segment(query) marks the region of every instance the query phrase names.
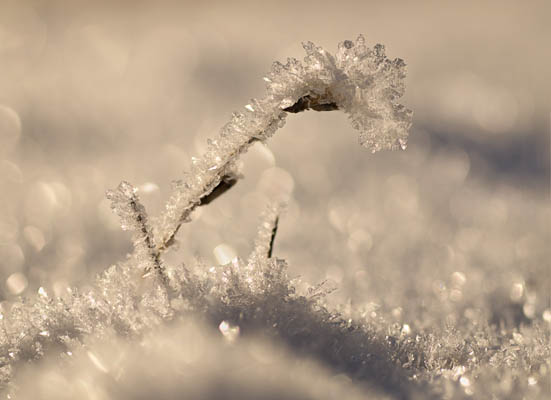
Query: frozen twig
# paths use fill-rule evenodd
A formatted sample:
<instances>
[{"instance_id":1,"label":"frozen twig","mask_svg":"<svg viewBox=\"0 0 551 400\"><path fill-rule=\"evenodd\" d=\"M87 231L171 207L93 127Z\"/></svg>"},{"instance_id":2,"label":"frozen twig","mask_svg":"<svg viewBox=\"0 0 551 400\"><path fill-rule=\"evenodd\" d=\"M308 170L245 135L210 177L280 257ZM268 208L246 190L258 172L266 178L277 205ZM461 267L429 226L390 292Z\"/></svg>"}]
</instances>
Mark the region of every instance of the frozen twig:
<instances>
[{"instance_id":1,"label":"frozen twig","mask_svg":"<svg viewBox=\"0 0 551 400\"><path fill-rule=\"evenodd\" d=\"M248 264L252 264L256 261L272 258L273 249L275 237L277 233L278 225L281 212L284 207L284 203L275 203L268 206L261 216L261 222L254 243L254 248L249 258Z\"/></svg>"},{"instance_id":2,"label":"frozen twig","mask_svg":"<svg viewBox=\"0 0 551 400\"><path fill-rule=\"evenodd\" d=\"M275 242L275 238L277 233L279 221L279 216L275 219L270 240L268 254L267 253L267 258L272 258L274 242Z\"/></svg>"},{"instance_id":3,"label":"frozen twig","mask_svg":"<svg viewBox=\"0 0 551 400\"><path fill-rule=\"evenodd\" d=\"M152 269L154 270L164 286L168 288L168 279L159 253L156 248L152 230L149 225L146 211L137 194L137 189L127 182L123 180L115 190L108 190L106 193L107 198L112 202L111 206L115 214L117 214L121 220L121 225L124 230L133 230L133 241L135 250L134 255L138 263L144 263L143 269L144 273L148 273Z\"/></svg>"},{"instance_id":4,"label":"frozen twig","mask_svg":"<svg viewBox=\"0 0 551 400\"><path fill-rule=\"evenodd\" d=\"M237 181L237 176L228 175L228 176L223 177L219 184L207 195L200 199L200 205L207 205L233 187Z\"/></svg>"},{"instance_id":5,"label":"frozen twig","mask_svg":"<svg viewBox=\"0 0 551 400\"><path fill-rule=\"evenodd\" d=\"M320 97L314 97L310 95L306 95L298 99L296 103L291 106L283 110L289 113L297 113L311 109L317 111L329 111L338 110L338 105L333 102L322 102Z\"/></svg>"},{"instance_id":6,"label":"frozen twig","mask_svg":"<svg viewBox=\"0 0 551 400\"><path fill-rule=\"evenodd\" d=\"M174 243L176 234L177 234L183 222L187 221L192 211L198 206L208 205L217 198L233 187L237 182L238 178L237 174L229 173L221 178L211 191L206 191L193 206L186 210L181 216L181 223L176 225L173 231L165 239L157 249L156 247L156 253L159 255ZM176 185L177 187L180 183L178 181Z\"/></svg>"},{"instance_id":7,"label":"frozen twig","mask_svg":"<svg viewBox=\"0 0 551 400\"><path fill-rule=\"evenodd\" d=\"M296 113L310 109L318 111L342 110L348 114L354 128L360 130L360 143L374 152L383 149L405 148L412 112L395 101L404 94L405 63L401 59L389 60L384 54L384 46L378 44L372 49L367 47L362 35L355 42L347 41L340 43L335 57L310 42L303 44L307 54L304 65L296 59L288 59L287 64L275 63L269 76L264 78L267 83L268 92L265 98L258 100L254 99L245 106L245 113L234 113L230 122L224 126L217 139L208 141L208 151L200 158L194 158L190 172L176 184L175 189L155 227L157 240L156 245L159 253L165 250L174 242L174 238L181 225L188 220L192 211L219 188L226 176L236 176L235 161L256 141L266 141L279 128L283 126L288 113Z\"/></svg>"}]
</instances>

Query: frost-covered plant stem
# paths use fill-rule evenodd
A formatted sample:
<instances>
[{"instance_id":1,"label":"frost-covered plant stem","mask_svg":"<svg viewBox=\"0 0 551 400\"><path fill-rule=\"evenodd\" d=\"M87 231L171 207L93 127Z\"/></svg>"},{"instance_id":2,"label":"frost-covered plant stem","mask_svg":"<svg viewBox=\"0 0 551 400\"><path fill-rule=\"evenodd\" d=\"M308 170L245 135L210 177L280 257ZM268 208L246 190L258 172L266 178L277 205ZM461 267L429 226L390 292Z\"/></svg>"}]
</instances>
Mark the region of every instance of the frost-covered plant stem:
<instances>
[{"instance_id":1,"label":"frost-covered plant stem","mask_svg":"<svg viewBox=\"0 0 551 400\"><path fill-rule=\"evenodd\" d=\"M106 196L112 203L112 209L121 219L123 229L134 231L133 238L135 250L135 254L133 255L138 263L146 263L143 267L144 275L153 270L156 274L165 288L169 289L169 282L160 254L155 245L153 233L151 227L149 226L147 214L145 208L141 203L137 193L137 189L127 182L123 180L116 189L107 191Z\"/></svg>"},{"instance_id":2,"label":"frost-covered plant stem","mask_svg":"<svg viewBox=\"0 0 551 400\"><path fill-rule=\"evenodd\" d=\"M237 146L233 152L229 154L227 158L218 164L211 167L214 171L223 171L226 175L218 173L213 174L210 181L206 183L202 192L197 194L197 200L192 200L186 204L182 205L182 213L177 219L177 223L172 225L173 228L164 233L164 238L158 246L158 253L162 253L174 243L174 239L182 224L189 220L191 214L196 207L210 203L215 198L230 189L237 181L239 175L232 171L233 164L237 159L239 155L245 153L251 145L265 137L269 137L268 133L273 134L278 126L282 126L287 113L296 113L310 109L318 111L330 111L339 109L335 103L324 103L307 95L298 100L294 105L286 108L270 122L267 125L264 129L260 129L255 136ZM174 197L166 204L166 209L170 210L174 207L178 200ZM166 216L161 217L166 220Z\"/></svg>"},{"instance_id":3,"label":"frost-covered plant stem","mask_svg":"<svg viewBox=\"0 0 551 400\"><path fill-rule=\"evenodd\" d=\"M200 158L194 158L191 171L180 181L175 184L175 189L155 227L157 239L156 248L158 253L165 251L174 241L175 236L182 224L188 220L193 210L228 180L234 183L238 176L235 162L256 140L265 141L284 125L287 114L311 109L321 111L344 110L349 116L353 126L360 131L360 143L374 151L385 149L405 148L408 131L411 124L411 111L396 103L396 99L402 96L404 91L405 63L400 59L390 60L386 58L383 45L377 45L372 49L366 47L364 38L360 35L355 42L347 41L341 42L335 57L310 42L303 45L307 53L304 65L295 59L288 59L287 64L275 63L269 76L264 78L267 83L268 92L265 98L258 100L254 99L245 106L246 113L234 113L230 122L223 127L217 139L208 141L208 151Z\"/></svg>"},{"instance_id":4,"label":"frost-covered plant stem","mask_svg":"<svg viewBox=\"0 0 551 400\"><path fill-rule=\"evenodd\" d=\"M272 258L273 249L275 238L277 232L279 221L281 211L284 205L281 203L275 203L269 205L262 215L260 224L254 244L254 249L249 259L249 264L250 264L257 260L266 260Z\"/></svg>"}]
</instances>

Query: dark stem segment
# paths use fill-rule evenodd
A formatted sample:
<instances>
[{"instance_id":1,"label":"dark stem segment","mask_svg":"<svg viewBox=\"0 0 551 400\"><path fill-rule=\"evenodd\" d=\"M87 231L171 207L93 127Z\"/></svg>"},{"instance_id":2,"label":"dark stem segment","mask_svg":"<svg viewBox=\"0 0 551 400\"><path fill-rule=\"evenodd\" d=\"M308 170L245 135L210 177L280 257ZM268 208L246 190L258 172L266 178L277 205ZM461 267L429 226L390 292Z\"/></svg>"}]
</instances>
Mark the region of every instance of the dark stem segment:
<instances>
[{"instance_id":1,"label":"dark stem segment","mask_svg":"<svg viewBox=\"0 0 551 400\"><path fill-rule=\"evenodd\" d=\"M275 238L277 233L279 220L279 216L277 217L276 217L272 231L269 247L267 255L267 258L272 258L273 249L274 245Z\"/></svg>"},{"instance_id":2,"label":"dark stem segment","mask_svg":"<svg viewBox=\"0 0 551 400\"><path fill-rule=\"evenodd\" d=\"M238 177L234 175L225 175L217 186L209 193L199 199L199 203L196 205L200 206L207 205L223 194L230 189L237 183ZM162 246L158 248L157 254L165 250L169 247L174 244L176 235L178 232L182 224L180 223L170 237L166 240Z\"/></svg>"},{"instance_id":3,"label":"dark stem segment","mask_svg":"<svg viewBox=\"0 0 551 400\"><path fill-rule=\"evenodd\" d=\"M297 113L311 109L317 111L331 111L338 110L337 104L333 102L328 102L324 101L322 97L314 97L310 95L307 95L300 98L296 103L291 106L284 109L283 110L290 113Z\"/></svg>"},{"instance_id":4,"label":"dark stem segment","mask_svg":"<svg viewBox=\"0 0 551 400\"><path fill-rule=\"evenodd\" d=\"M232 175L225 175L222 179L218 185L208 194L200 199L200 205L207 205L233 187L237 182L237 177Z\"/></svg>"}]
</instances>

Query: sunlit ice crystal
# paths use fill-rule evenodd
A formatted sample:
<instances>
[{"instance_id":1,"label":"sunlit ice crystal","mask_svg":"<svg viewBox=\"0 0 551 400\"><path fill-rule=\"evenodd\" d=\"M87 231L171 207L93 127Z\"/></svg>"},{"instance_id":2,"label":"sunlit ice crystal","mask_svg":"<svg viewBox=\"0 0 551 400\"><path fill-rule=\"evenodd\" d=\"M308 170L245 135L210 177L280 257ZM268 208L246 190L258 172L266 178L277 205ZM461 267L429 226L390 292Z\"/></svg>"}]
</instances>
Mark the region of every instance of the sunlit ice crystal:
<instances>
[{"instance_id":1,"label":"sunlit ice crystal","mask_svg":"<svg viewBox=\"0 0 551 400\"><path fill-rule=\"evenodd\" d=\"M240 333L240 329L238 325L234 325L228 321L224 320L219 325L219 330L222 334L225 339L230 343L235 341L238 337Z\"/></svg>"}]
</instances>

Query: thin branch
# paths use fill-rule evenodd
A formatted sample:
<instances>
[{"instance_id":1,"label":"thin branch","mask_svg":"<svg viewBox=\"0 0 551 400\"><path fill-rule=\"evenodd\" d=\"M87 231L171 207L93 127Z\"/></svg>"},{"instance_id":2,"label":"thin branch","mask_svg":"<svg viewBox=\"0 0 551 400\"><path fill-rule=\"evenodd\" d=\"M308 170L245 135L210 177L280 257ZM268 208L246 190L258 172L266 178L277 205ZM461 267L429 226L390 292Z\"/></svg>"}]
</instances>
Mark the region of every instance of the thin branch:
<instances>
[{"instance_id":1,"label":"thin branch","mask_svg":"<svg viewBox=\"0 0 551 400\"><path fill-rule=\"evenodd\" d=\"M274 243L278 228L279 220L279 216L277 216L275 220L274 225L272 230L272 234L270 240L268 254L267 253L267 258L272 258Z\"/></svg>"},{"instance_id":2,"label":"thin branch","mask_svg":"<svg viewBox=\"0 0 551 400\"><path fill-rule=\"evenodd\" d=\"M171 246L175 241L175 237L183 223L189 221L189 217L196 207L208 204L232 188L237 182L237 175L230 173L222 176L216 175L211 177L212 180L206 185L206 188L197 200L193 201L185 207L177 218L179 222L173 226L171 230L163 235L164 239L159 243L157 248L159 253L163 252ZM278 129L278 125L285 117L286 113L296 113L310 109L317 111L331 111L338 110L337 104L328 102L324 103L320 102L319 98L314 98L308 95L302 97L293 105L284 109L281 113L268 124L266 128L260 131L257 136L249 139L235 150L222 165L214 168L223 171L227 171L236 160L239 155L246 152L251 145L256 142L262 140L258 138L266 136L266 132L274 131ZM166 207L169 208L170 200ZM164 216L165 220L169 218Z\"/></svg>"},{"instance_id":3,"label":"thin branch","mask_svg":"<svg viewBox=\"0 0 551 400\"><path fill-rule=\"evenodd\" d=\"M149 225L146 211L137 194L137 189L128 182L124 181L119 184L116 190L108 190L106 194L107 198L112 202L111 207L114 213L120 217L123 230L133 230L133 240L135 251L135 256L139 259L144 259L148 260L148 265L145 272L146 274L151 267L155 271L165 288L169 289L169 281L163 264L155 244L154 235Z\"/></svg>"},{"instance_id":4,"label":"thin branch","mask_svg":"<svg viewBox=\"0 0 551 400\"><path fill-rule=\"evenodd\" d=\"M180 223L176 226L174 230L162 243L159 247L155 250L158 256L175 243L175 238L182 224L189 219L189 216L196 207L210 204L214 200L222 195L230 189L237 183L238 177L235 175L226 175L211 192L205 193L193 207L185 211L180 218Z\"/></svg>"},{"instance_id":5,"label":"thin branch","mask_svg":"<svg viewBox=\"0 0 551 400\"><path fill-rule=\"evenodd\" d=\"M160 257L160 253L156 249L152 233L143 214L138 213L136 221L140 226L141 237L145 245L145 248L154 270L165 287L168 287L168 278L166 274L165 268ZM133 210L137 212L141 209L136 201L132 200L131 199L130 204ZM144 271L146 274L148 271Z\"/></svg>"},{"instance_id":6,"label":"thin branch","mask_svg":"<svg viewBox=\"0 0 551 400\"><path fill-rule=\"evenodd\" d=\"M311 109L317 111L330 111L339 110L338 105L334 102L323 100L322 97L309 95L307 95L300 98L296 103L291 106L284 109L284 111L291 113L297 113Z\"/></svg>"},{"instance_id":7,"label":"thin branch","mask_svg":"<svg viewBox=\"0 0 551 400\"><path fill-rule=\"evenodd\" d=\"M277 234L280 215L282 210L286 205L283 203L273 203L268 205L268 206L262 214L260 218L261 220L254 243L254 248L249 257L248 263L253 264L258 260L264 260L272 257L275 239Z\"/></svg>"},{"instance_id":8,"label":"thin branch","mask_svg":"<svg viewBox=\"0 0 551 400\"><path fill-rule=\"evenodd\" d=\"M256 137L248 137L242 143L232 144L232 149L221 156L214 157L216 162L211 167L207 168L207 172L190 174L195 179L190 183L184 184L184 190L180 191L176 190L166 204L166 210L159 219L158 234L157 250L162 253L176 241L174 239L182 224L190 220L190 216L197 206L207 204L234 186L237 180L237 176L234 165L240 154L246 152L251 145L267 134L276 130L279 122L286 113L282 111L280 116L269 122L263 129L259 129ZM201 161L206 164L212 156L207 153ZM223 183L224 179L230 175L235 182ZM197 177L201 180L200 184L196 185ZM214 191L216 195L211 196Z\"/></svg>"},{"instance_id":9,"label":"thin branch","mask_svg":"<svg viewBox=\"0 0 551 400\"><path fill-rule=\"evenodd\" d=\"M223 177L219 184L214 188L211 192L200 199L200 206L211 204L210 203L230 189L237 183L237 177L235 176L228 175Z\"/></svg>"}]
</instances>

